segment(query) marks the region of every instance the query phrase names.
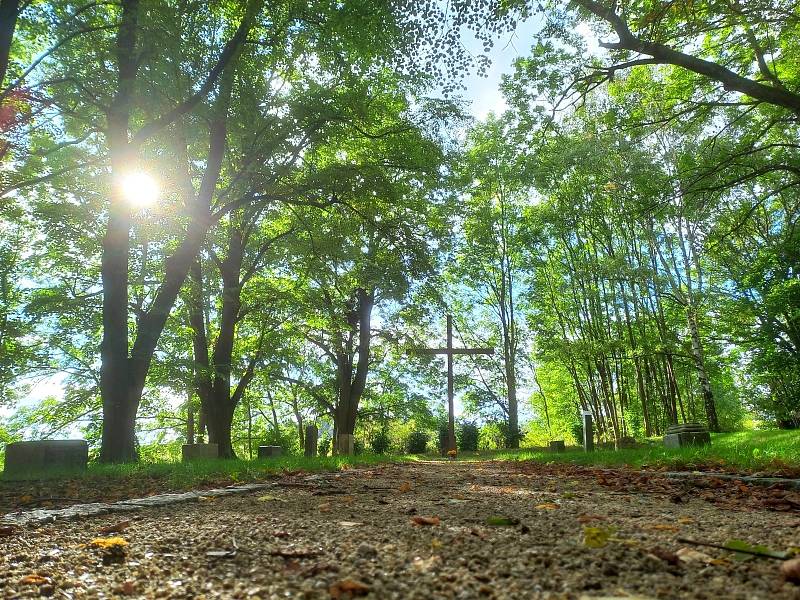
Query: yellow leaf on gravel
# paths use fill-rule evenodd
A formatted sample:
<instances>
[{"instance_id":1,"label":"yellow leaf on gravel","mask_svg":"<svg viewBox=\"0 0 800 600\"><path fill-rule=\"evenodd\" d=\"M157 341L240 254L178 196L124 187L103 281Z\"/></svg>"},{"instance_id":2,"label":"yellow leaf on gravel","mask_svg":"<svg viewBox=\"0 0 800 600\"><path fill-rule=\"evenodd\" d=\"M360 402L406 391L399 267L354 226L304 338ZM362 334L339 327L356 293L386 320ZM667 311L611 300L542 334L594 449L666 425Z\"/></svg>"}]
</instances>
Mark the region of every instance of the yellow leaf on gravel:
<instances>
[{"instance_id":1,"label":"yellow leaf on gravel","mask_svg":"<svg viewBox=\"0 0 800 600\"><path fill-rule=\"evenodd\" d=\"M555 503L549 502L551 503L546 503L540 504L535 506L536 509L541 510L555 510L559 508L559 505Z\"/></svg>"},{"instance_id":2,"label":"yellow leaf on gravel","mask_svg":"<svg viewBox=\"0 0 800 600\"><path fill-rule=\"evenodd\" d=\"M586 547L595 548L601 548L606 546L611 539L614 532L614 528L588 527L584 527L583 535L584 534L583 542Z\"/></svg>"},{"instance_id":3,"label":"yellow leaf on gravel","mask_svg":"<svg viewBox=\"0 0 800 600\"><path fill-rule=\"evenodd\" d=\"M692 524L695 522L693 518L687 517L680 517L678 520L679 523L684 524Z\"/></svg>"},{"instance_id":4,"label":"yellow leaf on gravel","mask_svg":"<svg viewBox=\"0 0 800 600\"><path fill-rule=\"evenodd\" d=\"M261 496L257 499L260 501L266 502L273 501L282 502L286 502L285 500L276 496L268 495L263 495L265 496Z\"/></svg>"},{"instance_id":5,"label":"yellow leaf on gravel","mask_svg":"<svg viewBox=\"0 0 800 600\"><path fill-rule=\"evenodd\" d=\"M123 547L128 545L128 543L124 538L120 537L112 537L108 538L97 538L90 541L88 545L99 548L108 549L118 547Z\"/></svg>"},{"instance_id":6,"label":"yellow leaf on gravel","mask_svg":"<svg viewBox=\"0 0 800 600\"><path fill-rule=\"evenodd\" d=\"M216 496L198 496L198 501L209 502L214 501L216 500Z\"/></svg>"},{"instance_id":7,"label":"yellow leaf on gravel","mask_svg":"<svg viewBox=\"0 0 800 600\"><path fill-rule=\"evenodd\" d=\"M680 528L676 526L667 524L654 524L650 525L647 525L643 528L651 530L665 531L676 532L680 530Z\"/></svg>"},{"instance_id":8,"label":"yellow leaf on gravel","mask_svg":"<svg viewBox=\"0 0 800 600\"><path fill-rule=\"evenodd\" d=\"M37 574L24 576L20 581L20 585L41 585L49 582L49 579Z\"/></svg>"}]
</instances>

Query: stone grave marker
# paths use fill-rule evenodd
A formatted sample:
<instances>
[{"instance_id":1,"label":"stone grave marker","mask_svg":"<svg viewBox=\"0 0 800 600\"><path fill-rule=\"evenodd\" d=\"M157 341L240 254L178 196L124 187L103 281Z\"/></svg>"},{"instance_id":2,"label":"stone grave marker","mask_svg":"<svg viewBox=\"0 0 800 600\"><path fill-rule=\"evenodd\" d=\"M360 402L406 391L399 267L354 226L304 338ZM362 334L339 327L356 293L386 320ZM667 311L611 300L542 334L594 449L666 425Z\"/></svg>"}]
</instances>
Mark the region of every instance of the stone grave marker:
<instances>
[{"instance_id":1,"label":"stone grave marker","mask_svg":"<svg viewBox=\"0 0 800 600\"><path fill-rule=\"evenodd\" d=\"M711 443L710 433L705 426L697 422L689 422L682 424L670 425L667 429L666 434L663 439L664 446L668 448L678 448L690 446L697 446L706 445Z\"/></svg>"},{"instance_id":2,"label":"stone grave marker","mask_svg":"<svg viewBox=\"0 0 800 600\"><path fill-rule=\"evenodd\" d=\"M279 446L258 446L258 459L277 458L282 455L282 448Z\"/></svg>"},{"instance_id":3,"label":"stone grave marker","mask_svg":"<svg viewBox=\"0 0 800 600\"><path fill-rule=\"evenodd\" d=\"M565 451L565 444L564 440L549 441L549 448L551 452L557 453L561 453Z\"/></svg>"},{"instance_id":4,"label":"stone grave marker","mask_svg":"<svg viewBox=\"0 0 800 600\"><path fill-rule=\"evenodd\" d=\"M305 429L304 452L305 457L313 457L317 456L318 450L318 444L319 432L316 425L308 425Z\"/></svg>"},{"instance_id":5,"label":"stone grave marker","mask_svg":"<svg viewBox=\"0 0 800 600\"><path fill-rule=\"evenodd\" d=\"M615 449L619 450L624 449L636 449L639 445L635 438L628 436L624 436L615 441Z\"/></svg>"},{"instance_id":6,"label":"stone grave marker","mask_svg":"<svg viewBox=\"0 0 800 600\"><path fill-rule=\"evenodd\" d=\"M194 444L184 444L182 447L182 462L189 462L193 460L203 460L219 458L218 444L214 443L198 443Z\"/></svg>"},{"instance_id":7,"label":"stone grave marker","mask_svg":"<svg viewBox=\"0 0 800 600\"><path fill-rule=\"evenodd\" d=\"M84 440L35 440L9 443L6 447L5 456L4 474L5 478L25 477L33 475L37 472L55 469L72 470L81 470L86 469L88 462L88 442Z\"/></svg>"},{"instance_id":8,"label":"stone grave marker","mask_svg":"<svg viewBox=\"0 0 800 600\"><path fill-rule=\"evenodd\" d=\"M593 420L591 412L587 411L582 411L583 431L583 444L585 452L590 452L594 451L594 443Z\"/></svg>"}]
</instances>

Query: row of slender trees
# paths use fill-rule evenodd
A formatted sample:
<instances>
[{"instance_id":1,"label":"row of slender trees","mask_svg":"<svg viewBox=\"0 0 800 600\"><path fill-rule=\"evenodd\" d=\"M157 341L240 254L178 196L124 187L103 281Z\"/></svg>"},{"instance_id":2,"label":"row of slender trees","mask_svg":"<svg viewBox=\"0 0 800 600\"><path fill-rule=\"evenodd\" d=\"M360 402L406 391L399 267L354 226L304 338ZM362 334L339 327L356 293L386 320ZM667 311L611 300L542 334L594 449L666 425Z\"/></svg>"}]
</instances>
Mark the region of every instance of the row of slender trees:
<instances>
[{"instance_id":1,"label":"row of slender trees","mask_svg":"<svg viewBox=\"0 0 800 600\"><path fill-rule=\"evenodd\" d=\"M239 2L162 4L131 0L108 4L2 1L0 34L2 158L0 177L0 387L3 403L14 404L31 377L58 376L64 396L19 409L15 436L36 425L45 436L80 421L99 442L103 461L133 460L141 434L206 436L231 457L242 427L260 410L277 429L281 404L300 435L306 419L329 420L336 435L412 420L430 424L441 387L436 365L407 357L405 349L423 343L437 314L454 310L462 341L499 347L498 358L466 362L458 383L468 412L503 423L507 445L520 444L520 407L534 418L530 430L552 438L571 430L580 409L593 411L606 438L658 434L671 422L702 418L713 429L738 426L746 408L788 424L797 418L798 320L796 219L798 75L793 43L800 17L791 2L588 2L511 3ZM502 86L509 110L468 128L458 105L428 97L437 85L450 93L463 72L487 67L459 44L459 30L472 30L488 49L533 12L544 24L539 38ZM125 182L135 173L148 173L161 187L158 203L137 208ZM601 42L594 52L577 33L579 21L590 24Z\"/></svg>"}]
</instances>

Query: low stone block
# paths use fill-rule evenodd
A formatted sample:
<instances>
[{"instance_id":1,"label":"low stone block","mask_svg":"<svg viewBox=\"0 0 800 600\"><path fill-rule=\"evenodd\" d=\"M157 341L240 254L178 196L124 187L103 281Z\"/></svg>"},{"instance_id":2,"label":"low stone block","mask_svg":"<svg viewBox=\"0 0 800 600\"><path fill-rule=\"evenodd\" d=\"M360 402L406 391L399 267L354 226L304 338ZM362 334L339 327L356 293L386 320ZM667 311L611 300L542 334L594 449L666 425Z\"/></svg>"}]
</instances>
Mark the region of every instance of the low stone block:
<instances>
[{"instance_id":1,"label":"low stone block","mask_svg":"<svg viewBox=\"0 0 800 600\"><path fill-rule=\"evenodd\" d=\"M618 439L615 444L615 448L618 450L623 449L634 449L639 447L639 445L635 438L628 436L623 436Z\"/></svg>"},{"instance_id":2,"label":"low stone block","mask_svg":"<svg viewBox=\"0 0 800 600\"><path fill-rule=\"evenodd\" d=\"M214 443L208 443L206 444L186 444L182 446L182 458L183 462L188 462L194 460L214 459L219 458L218 444Z\"/></svg>"},{"instance_id":3,"label":"low stone block","mask_svg":"<svg viewBox=\"0 0 800 600\"><path fill-rule=\"evenodd\" d=\"M667 448L679 448L693 446L699 446L706 445L711 443L710 434L707 432L692 432L674 433L665 435L663 439L664 445Z\"/></svg>"},{"instance_id":4,"label":"low stone block","mask_svg":"<svg viewBox=\"0 0 800 600\"><path fill-rule=\"evenodd\" d=\"M55 469L76 470L86 469L88 462L88 442L84 440L34 440L9 443L6 447L4 473L5 477L31 476L37 472Z\"/></svg>"},{"instance_id":5,"label":"low stone block","mask_svg":"<svg viewBox=\"0 0 800 600\"><path fill-rule=\"evenodd\" d=\"M555 441L549 441L549 447L550 451L556 453L561 453L565 451L565 442L562 440L557 440Z\"/></svg>"},{"instance_id":6,"label":"low stone block","mask_svg":"<svg viewBox=\"0 0 800 600\"><path fill-rule=\"evenodd\" d=\"M274 458L282 456L282 448L279 446L258 446L258 459Z\"/></svg>"},{"instance_id":7,"label":"low stone block","mask_svg":"<svg viewBox=\"0 0 800 600\"><path fill-rule=\"evenodd\" d=\"M313 425L308 425L305 430L304 449L304 453L305 457L315 457L318 452L318 442L319 432L317 426Z\"/></svg>"}]
</instances>

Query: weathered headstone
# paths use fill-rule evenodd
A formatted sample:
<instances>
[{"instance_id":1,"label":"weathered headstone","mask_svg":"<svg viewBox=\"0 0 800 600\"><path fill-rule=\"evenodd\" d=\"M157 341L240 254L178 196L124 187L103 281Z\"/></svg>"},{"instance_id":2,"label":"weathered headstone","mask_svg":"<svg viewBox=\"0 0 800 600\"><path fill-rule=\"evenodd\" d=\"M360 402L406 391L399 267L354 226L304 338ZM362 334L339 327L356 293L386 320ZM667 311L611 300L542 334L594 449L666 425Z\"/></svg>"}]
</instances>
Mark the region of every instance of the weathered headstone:
<instances>
[{"instance_id":1,"label":"weathered headstone","mask_svg":"<svg viewBox=\"0 0 800 600\"><path fill-rule=\"evenodd\" d=\"M583 427L583 444L585 452L590 452L594 451L594 443L593 420L591 412L587 411L583 411L582 415Z\"/></svg>"},{"instance_id":2,"label":"weathered headstone","mask_svg":"<svg viewBox=\"0 0 800 600\"><path fill-rule=\"evenodd\" d=\"M258 459L276 458L282 456L282 447L278 446L258 446Z\"/></svg>"},{"instance_id":3,"label":"weathered headstone","mask_svg":"<svg viewBox=\"0 0 800 600\"><path fill-rule=\"evenodd\" d=\"M214 443L199 443L195 444L184 444L182 447L182 462L188 462L194 460L203 460L219 458L218 444Z\"/></svg>"},{"instance_id":4,"label":"weathered headstone","mask_svg":"<svg viewBox=\"0 0 800 600\"><path fill-rule=\"evenodd\" d=\"M565 442L562 440L549 441L549 448L551 452L557 453L561 453L565 451Z\"/></svg>"},{"instance_id":5,"label":"weathered headstone","mask_svg":"<svg viewBox=\"0 0 800 600\"><path fill-rule=\"evenodd\" d=\"M666 434L663 439L664 446L668 448L678 448L690 446L697 446L706 445L711 443L710 433L704 425L696 422L690 422L679 425L672 425L667 428Z\"/></svg>"},{"instance_id":6,"label":"weathered headstone","mask_svg":"<svg viewBox=\"0 0 800 600\"><path fill-rule=\"evenodd\" d=\"M305 428L304 455L307 457L313 457L317 456L317 452L319 433L318 429L316 425L309 425Z\"/></svg>"},{"instance_id":7,"label":"weathered headstone","mask_svg":"<svg viewBox=\"0 0 800 600\"><path fill-rule=\"evenodd\" d=\"M337 434L337 454L349 456L354 454L354 434Z\"/></svg>"},{"instance_id":8,"label":"weathered headstone","mask_svg":"<svg viewBox=\"0 0 800 600\"><path fill-rule=\"evenodd\" d=\"M86 469L88 462L88 442L84 440L34 440L9 443L6 447L5 455L4 476L9 477L28 476L33 475L38 471L44 471L52 469Z\"/></svg>"},{"instance_id":9,"label":"weathered headstone","mask_svg":"<svg viewBox=\"0 0 800 600\"><path fill-rule=\"evenodd\" d=\"M624 436L615 441L615 449L619 450L624 449L634 449L640 446L634 437L628 436Z\"/></svg>"}]
</instances>

